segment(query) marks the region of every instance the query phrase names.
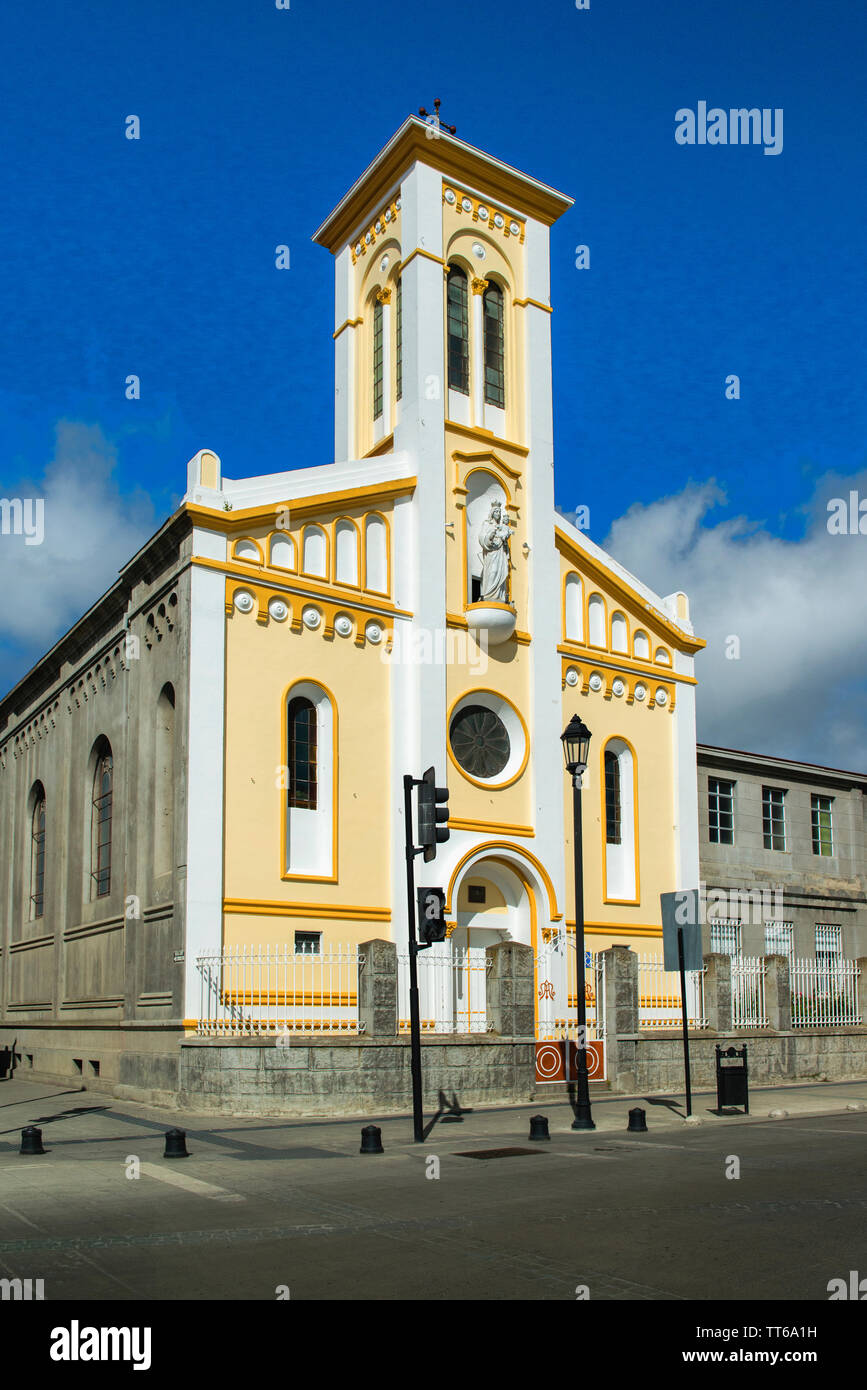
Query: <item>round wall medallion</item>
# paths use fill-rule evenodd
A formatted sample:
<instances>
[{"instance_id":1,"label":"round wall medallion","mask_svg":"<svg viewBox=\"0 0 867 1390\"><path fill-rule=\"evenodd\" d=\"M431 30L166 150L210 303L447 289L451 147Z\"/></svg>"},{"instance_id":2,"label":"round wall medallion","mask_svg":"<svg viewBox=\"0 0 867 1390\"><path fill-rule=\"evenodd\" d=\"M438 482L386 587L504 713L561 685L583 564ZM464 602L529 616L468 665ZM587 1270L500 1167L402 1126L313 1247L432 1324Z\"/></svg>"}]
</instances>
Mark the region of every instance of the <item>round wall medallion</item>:
<instances>
[{"instance_id":1,"label":"round wall medallion","mask_svg":"<svg viewBox=\"0 0 867 1390\"><path fill-rule=\"evenodd\" d=\"M655 691L655 703L663 707L667 703L668 697L667 691L661 687Z\"/></svg>"},{"instance_id":2,"label":"round wall medallion","mask_svg":"<svg viewBox=\"0 0 867 1390\"><path fill-rule=\"evenodd\" d=\"M302 617L304 624L311 629L316 629L320 624L322 620L320 611L314 607L308 606L303 610Z\"/></svg>"},{"instance_id":3,"label":"round wall medallion","mask_svg":"<svg viewBox=\"0 0 867 1390\"><path fill-rule=\"evenodd\" d=\"M233 601L236 608L240 611L245 613L250 611L254 605L254 600L253 595L248 591L240 590L235 593Z\"/></svg>"},{"instance_id":4,"label":"round wall medallion","mask_svg":"<svg viewBox=\"0 0 867 1390\"><path fill-rule=\"evenodd\" d=\"M356 250L356 255L361 255L362 246L361 242L357 242L355 250Z\"/></svg>"},{"instance_id":5,"label":"round wall medallion","mask_svg":"<svg viewBox=\"0 0 867 1390\"><path fill-rule=\"evenodd\" d=\"M646 698L647 690L646 686L642 683L638 683L635 688L634 695L636 700L642 701Z\"/></svg>"},{"instance_id":6,"label":"round wall medallion","mask_svg":"<svg viewBox=\"0 0 867 1390\"><path fill-rule=\"evenodd\" d=\"M370 244L372 239L371 232L367 231L364 239L366 244Z\"/></svg>"},{"instance_id":7,"label":"round wall medallion","mask_svg":"<svg viewBox=\"0 0 867 1390\"><path fill-rule=\"evenodd\" d=\"M335 630L339 635L345 637L351 634L352 630L352 620L347 614L341 614L336 619L334 624Z\"/></svg>"},{"instance_id":8,"label":"round wall medallion","mask_svg":"<svg viewBox=\"0 0 867 1390\"><path fill-rule=\"evenodd\" d=\"M383 634L383 630L380 624L373 622L369 622L365 629L365 635L367 640L372 643L377 644L381 641Z\"/></svg>"},{"instance_id":9,"label":"round wall medallion","mask_svg":"<svg viewBox=\"0 0 867 1390\"><path fill-rule=\"evenodd\" d=\"M386 271L389 263L388 256L384 255L381 260L380 265L380 269L383 273Z\"/></svg>"},{"instance_id":10,"label":"round wall medallion","mask_svg":"<svg viewBox=\"0 0 867 1390\"><path fill-rule=\"evenodd\" d=\"M573 687L578 684L579 678L579 674L576 668L570 667L567 671L565 677L566 682L568 685Z\"/></svg>"},{"instance_id":11,"label":"round wall medallion","mask_svg":"<svg viewBox=\"0 0 867 1390\"><path fill-rule=\"evenodd\" d=\"M622 679L616 678L612 685L612 691L615 696L620 697L624 694L626 688Z\"/></svg>"},{"instance_id":12,"label":"round wall medallion","mask_svg":"<svg viewBox=\"0 0 867 1390\"><path fill-rule=\"evenodd\" d=\"M382 229L382 224L380 220L377 220L375 224L375 229L376 233L380 233Z\"/></svg>"},{"instance_id":13,"label":"round wall medallion","mask_svg":"<svg viewBox=\"0 0 867 1390\"><path fill-rule=\"evenodd\" d=\"M501 214L497 213L494 217L494 225L500 230L504 225L504 219Z\"/></svg>"},{"instance_id":14,"label":"round wall medallion","mask_svg":"<svg viewBox=\"0 0 867 1390\"><path fill-rule=\"evenodd\" d=\"M400 211L401 205L401 199L399 196L395 201L395 208Z\"/></svg>"},{"instance_id":15,"label":"round wall medallion","mask_svg":"<svg viewBox=\"0 0 867 1390\"><path fill-rule=\"evenodd\" d=\"M489 214L488 210L485 206L480 206L478 210L478 215L481 221L487 221Z\"/></svg>"},{"instance_id":16,"label":"round wall medallion","mask_svg":"<svg viewBox=\"0 0 867 1390\"><path fill-rule=\"evenodd\" d=\"M518 223L514 221L511 221L509 231L514 235L518 235L520 232L520 227Z\"/></svg>"},{"instance_id":17,"label":"round wall medallion","mask_svg":"<svg viewBox=\"0 0 867 1390\"><path fill-rule=\"evenodd\" d=\"M269 602L268 609L270 617L278 621L284 621L288 616L288 608L285 602L276 598L272 598Z\"/></svg>"},{"instance_id":18,"label":"round wall medallion","mask_svg":"<svg viewBox=\"0 0 867 1390\"><path fill-rule=\"evenodd\" d=\"M384 215L386 223L390 223L392 219L392 212L390 208L385 211Z\"/></svg>"},{"instance_id":19,"label":"round wall medallion","mask_svg":"<svg viewBox=\"0 0 867 1390\"><path fill-rule=\"evenodd\" d=\"M486 259L486 249L478 242L473 244L472 249L474 255L479 259Z\"/></svg>"},{"instance_id":20,"label":"round wall medallion","mask_svg":"<svg viewBox=\"0 0 867 1390\"><path fill-rule=\"evenodd\" d=\"M470 211L472 207L471 201L468 197L464 197L461 202L461 206L464 211Z\"/></svg>"},{"instance_id":21,"label":"round wall medallion","mask_svg":"<svg viewBox=\"0 0 867 1390\"><path fill-rule=\"evenodd\" d=\"M599 691L603 685L603 679L597 671L591 674L589 681L589 685L592 690Z\"/></svg>"},{"instance_id":22,"label":"round wall medallion","mask_svg":"<svg viewBox=\"0 0 867 1390\"><path fill-rule=\"evenodd\" d=\"M449 738L453 754L460 767L472 776L485 779L498 776L507 765L511 751L508 733L503 722L494 711L481 705L467 704L452 719L449 732Z\"/></svg>"},{"instance_id":23,"label":"round wall medallion","mask_svg":"<svg viewBox=\"0 0 867 1390\"><path fill-rule=\"evenodd\" d=\"M445 200L449 205L454 205L456 201L456 195L452 189L447 189L445 192Z\"/></svg>"}]
</instances>

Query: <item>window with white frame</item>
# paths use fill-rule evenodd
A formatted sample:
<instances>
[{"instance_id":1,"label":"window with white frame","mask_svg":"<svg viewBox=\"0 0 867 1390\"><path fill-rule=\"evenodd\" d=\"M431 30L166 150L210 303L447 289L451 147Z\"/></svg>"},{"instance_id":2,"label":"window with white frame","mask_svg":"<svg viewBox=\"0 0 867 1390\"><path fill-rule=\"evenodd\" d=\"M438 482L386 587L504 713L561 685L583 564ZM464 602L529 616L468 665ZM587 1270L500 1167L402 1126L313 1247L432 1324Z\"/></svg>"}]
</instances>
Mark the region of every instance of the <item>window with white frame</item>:
<instances>
[{"instance_id":1,"label":"window with white frame","mask_svg":"<svg viewBox=\"0 0 867 1390\"><path fill-rule=\"evenodd\" d=\"M833 798L819 795L811 795L811 815L812 847L813 855L832 856L834 851L833 844L832 813L832 806Z\"/></svg>"},{"instance_id":2,"label":"window with white frame","mask_svg":"<svg viewBox=\"0 0 867 1390\"><path fill-rule=\"evenodd\" d=\"M762 807L763 841L765 850L786 851L785 800L785 791L777 788L762 786Z\"/></svg>"},{"instance_id":3,"label":"window with white frame","mask_svg":"<svg viewBox=\"0 0 867 1390\"><path fill-rule=\"evenodd\" d=\"M708 825L710 842L730 845L734 843L734 782L708 776Z\"/></svg>"},{"instance_id":4,"label":"window with white frame","mask_svg":"<svg viewBox=\"0 0 867 1390\"><path fill-rule=\"evenodd\" d=\"M711 952L736 956L741 954L741 923L739 919L723 918L710 918L710 946Z\"/></svg>"},{"instance_id":5,"label":"window with white frame","mask_svg":"<svg viewBox=\"0 0 867 1390\"><path fill-rule=\"evenodd\" d=\"M841 926L829 924L817 924L815 931L815 947L817 960L821 958L828 959L839 959L842 954L842 933Z\"/></svg>"},{"instance_id":6,"label":"window with white frame","mask_svg":"<svg viewBox=\"0 0 867 1390\"><path fill-rule=\"evenodd\" d=\"M765 937L765 955L782 955L792 959L794 954L794 928L792 922L776 921L768 921L764 923Z\"/></svg>"}]
</instances>

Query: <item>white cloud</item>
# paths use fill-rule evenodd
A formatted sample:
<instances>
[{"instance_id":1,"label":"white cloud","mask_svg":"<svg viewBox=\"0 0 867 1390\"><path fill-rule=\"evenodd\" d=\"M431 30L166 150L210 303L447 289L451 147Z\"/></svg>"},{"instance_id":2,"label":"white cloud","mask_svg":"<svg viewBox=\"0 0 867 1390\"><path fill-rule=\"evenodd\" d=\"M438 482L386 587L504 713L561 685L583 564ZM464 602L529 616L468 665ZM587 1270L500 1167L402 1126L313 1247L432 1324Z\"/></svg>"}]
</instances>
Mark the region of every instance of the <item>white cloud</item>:
<instances>
[{"instance_id":1,"label":"white cloud","mask_svg":"<svg viewBox=\"0 0 867 1390\"><path fill-rule=\"evenodd\" d=\"M867 663L864 622L867 605L867 535L829 535L827 501L848 496L851 488L867 499L867 471L846 479L829 475L821 480L807 509L803 537L785 541L744 516L712 524L707 516L726 495L712 480L646 506L637 503L614 523L604 545L610 553L663 596L680 588L689 594L694 629L709 645L696 659L698 732L700 741L856 770L867 770L867 723L864 703ZM726 641L731 635L740 639L740 660L726 658Z\"/></svg>"},{"instance_id":2,"label":"white cloud","mask_svg":"<svg viewBox=\"0 0 867 1390\"><path fill-rule=\"evenodd\" d=\"M0 592L5 600L0 606L0 644L14 647L20 654L3 687L10 685L69 628L115 580L120 569L155 529L153 504L144 491L122 495L115 478L116 451L97 426L62 420L57 426L55 452L41 479L4 479L0 487L4 498L44 499L44 538L41 544L27 544L21 534L0 534Z\"/></svg>"}]
</instances>

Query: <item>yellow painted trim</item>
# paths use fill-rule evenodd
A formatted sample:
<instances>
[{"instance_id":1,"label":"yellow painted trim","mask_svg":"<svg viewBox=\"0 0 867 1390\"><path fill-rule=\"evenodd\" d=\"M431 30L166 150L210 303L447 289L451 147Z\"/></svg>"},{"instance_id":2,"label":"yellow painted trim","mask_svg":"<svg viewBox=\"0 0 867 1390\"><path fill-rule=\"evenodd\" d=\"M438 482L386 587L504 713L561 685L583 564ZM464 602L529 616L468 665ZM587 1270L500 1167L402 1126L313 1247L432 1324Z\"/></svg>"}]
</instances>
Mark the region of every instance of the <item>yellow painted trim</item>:
<instances>
[{"instance_id":1,"label":"yellow painted trim","mask_svg":"<svg viewBox=\"0 0 867 1390\"><path fill-rule=\"evenodd\" d=\"M412 611L396 608L385 595L382 600L378 605L374 600L358 597L354 590L334 585L318 584L311 580L302 583L300 576L294 576L294 572L278 569L269 569L264 575L255 567L237 568L244 565L242 561L232 563L212 560L205 557L192 557L190 564L216 570L225 574L228 582L236 580L249 587L268 588L280 593L289 593L338 605L349 605L380 616L390 617L394 615L413 617Z\"/></svg>"},{"instance_id":2,"label":"yellow painted trim","mask_svg":"<svg viewBox=\"0 0 867 1390\"><path fill-rule=\"evenodd\" d=\"M552 307L530 297L522 299L514 299L513 302L516 307L523 307L531 305L540 309L550 314L553 313Z\"/></svg>"},{"instance_id":3,"label":"yellow painted trim","mask_svg":"<svg viewBox=\"0 0 867 1390\"><path fill-rule=\"evenodd\" d=\"M223 903L223 912L228 915L253 915L344 919L388 922L392 919L390 909L341 904L312 903L308 902L227 898Z\"/></svg>"},{"instance_id":4,"label":"yellow painted trim","mask_svg":"<svg viewBox=\"0 0 867 1390\"><path fill-rule=\"evenodd\" d=\"M642 615L642 623L656 627L664 638L680 649L691 654L707 646L704 640L687 634L654 608L626 582L599 563L596 559L580 549L555 525L555 546L562 555L579 570L590 576L595 583L609 588L618 599L629 607L637 607Z\"/></svg>"},{"instance_id":5,"label":"yellow painted trim","mask_svg":"<svg viewBox=\"0 0 867 1390\"><path fill-rule=\"evenodd\" d=\"M624 936L653 937L662 938L662 926L643 924L629 925L593 922L585 922L585 933L593 935L611 934ZM566 922L567 930L574 931L575 925L574 920Z\"/></svg>"},{"instance_id":6,"label":"yellow painted trim","mask_svg":"<svg viewBox=\"0 0 867 1390\"><path fill-rule=\"evenodd\" d=\"M448 713L446 723L446 747L449 758L461 776L474 785L489 791L499 791L515 784L524 773L529 759L530 749L530 736L526 723L519 709L503 693L484 687L475 687L464 692L453 701ZM519 769L508 781L498 783L476 779L460 767L452 753L449 734L451 723L456 706L462 701L475 694L492 695L508 704L517 716L524 732L525 744L524 756Z\"/></svg>"},{"instance_id":7,"label":"yellow painted trim","mask_svg":"<svg viewBox=\"0 0 867 1390\"><path fill-rule=\"evenodd\" d=\"M394 434L392 430L388 435L384 436L377 444L372 447L361 456L363 458L369 458L384 455L389 453L393 450Z\"/></svg>"},{"instance_id":8,"label":"yellow painted trim","mask_svg":"<svg viewBox=\"0 0 867 1390\"><path fill-rule=\"evenodd\" d=\"M336 340L343 332L347 328L357 327L363 323L364 319L360 317L358 318L345 320L343 324L333 333L333 339Z\"/></svg>"},{"instance_id":9,"label":"yellow painted trim","mask_svg":"<svg viewBox=\"0 0 867 1390\"><path fill-rule=\"evenodd\" d=\"M451 829L473 832L514 834L535 837L536 832L533 827L514 824L472 820L463 818L450 818L448 824Z\"/></svg>"},{"instance_id":10,"label":"yellow painted trim","mask_svg":"<svg viewBox=\"0 0 867 1390\"><path fill-rule=\"evenodd\" d=\"M444 267L446 266L445 260L441 257L436 255L421 247L416 247L407 257L400 262L399 269L400 274L411 262L416 256L421 256L430 260Z\"/></svg>"},{"instance_id":11,"label":"yellow painted trim","mask_svg":"<svg viewBox=\"0 0 867 1390\"><path fill-rule=\"evenodd\" d=\"M281 799L281 825L279 877L284 881L297 881L338 882L339 773L338 756L338 708L336 699L331 689L320 680L306 677L297 677L284 690L280 705L282 723L281 736L281 768L288 770L288 704L291 691L299 684L313 684L323 690L331 703L332 725L332 875L313 875L295 872L288 869L286 861L288 804L288 786L277 789Z\"/></svg>"},{"instance_id":12,"label":"yellow painted trim","mask_svg":"<svg viewBox=\"0 0 867 1390\"><path fill-rule=\"evenodd\" d=\"M467 436L481 443L493 444L513 450L525 457L529 455L529 448L512 441L494 435L493 431L488 430L478 426L468 426L453 420L445 419L445 428Z\"/></svg>"},{"instance_id":13,"label":"yellow painted trim","mask_svg":"<svg viewBox=\"0 0 867 1390\"><path fill-rule=\"evenodd\" d=\"M607 658L599 656L599 649L587 647L574 641L568 641L558 646L557 651L564 659L572 662L579 661L612 670L619 674L628 674L632 673L654 679L663 684L667 682L677 682L696 686L697 678L674 672L671 667L654 666L640 659L612 653Z\"/></svg>"},{"instance_id":14,"label":"yellow painted trim","mask_svg":"<svg viewBox=\"0 0 867 1390\"><path fill-rule=\"evenodd\" d=\"M600 785L602 793L601 818L603 902L614 905L640 906L640 875L638 801L638 781L637 754L631 742L621 734L615 734L608 737L600 750ZM608 897L607 884L606 821L605 786L604 765L605 751L609 743L616 740L622 742L629 750L633 759L633 844L636 896L632 899L616 899Z\"/></svg>"},{"instance_id":15,"label":"yellow painted trim","mask_svg":"<svg viewBox=\"0 0 867 1390\"><path fill-rule=\"evenodd\" d=\"M549 874L537 857L524 846L515 846L507 841L491 840L472 847L462 857L452 872L447 891L447 900L444 911L448 915L453 914L451 905L457 880L462 870L472 857L490 850L505 850L523 857L528 861L536 871L544 885L548 898L550 921L560 921L563 917L557 906L555 889ZM495 854L490 856L497 862L521 876L518 866L509 860L503 860ZM532 891L527 881L523 880L532 898Z\"/></svg>"},{"instance_id":16,"label":"yellow painted trim","mask_svg":"<svg viewBox=\"0 0 867 1390\"><path fill-rule=\"evenodd\" d=\"M259 541L252 537L248 536L242 536L234 540L232 544L232 559L244 564L254 564L260 567L265 563L262 547ZM243 543L249 543L255 546L259 555L258 561L254 562L237 555L237 546Z\"/></svg>"},{"instance_id":17,"label":"yellow painted trim","mask_svg":"<svg viewBox=\"0 0 867 1390\"><path fill-rule=\"evenodd\" d=\"M372 487L368 486L326 492L271 504L267 507L253 507L230 511L206 507L198 503L183 503L183 510L208 528L229 532L243 526L272 523L276 513L288 510L293 518L303 518L316 515L322 512L342 510L347 503L361 507L381 505L384 500L392 499L415 490L418 478L411 474L403 478Z\"/></svg>"}]
</instances>

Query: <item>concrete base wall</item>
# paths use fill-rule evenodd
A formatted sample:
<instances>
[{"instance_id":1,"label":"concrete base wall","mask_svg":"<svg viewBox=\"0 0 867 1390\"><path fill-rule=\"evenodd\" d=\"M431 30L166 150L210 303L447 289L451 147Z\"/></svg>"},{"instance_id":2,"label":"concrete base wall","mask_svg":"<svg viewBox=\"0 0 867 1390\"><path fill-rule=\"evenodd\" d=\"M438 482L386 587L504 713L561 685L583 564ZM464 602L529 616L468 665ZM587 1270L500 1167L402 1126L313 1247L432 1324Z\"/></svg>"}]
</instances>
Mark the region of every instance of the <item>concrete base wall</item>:
<instances>
[{"instance_id":1,"label":"concrete base wall","mask_svg":"<svg viewBox=\"0 0 867 1390\"><path fill-rule=\"evenodd\" d=\"M351 1116L407 1112L412 1104L409 1038L385 1038L300 1036L288 1038L186 1038L180 1045L179 1106L197 1111L238 1115ZM427 1115L456 1100L460 1106L520 1102L535 1098L533 1037L443 1036L422 1039L423 1100Z\"/></svg>"},{"instance_id":2,"label":"concrete base wall","mask_svg":"<svg viewBox=\"0 0 867 1390\"><path fill-rule=\"evenodd\" d=\"M740 1047L746 1042L749 1081L754 1084L819 1080L841 1081L867 1077L867 1028L839 1029L834 1030L767 1032L691 1033L689 1041L691 1078L694 1088L713 1089L716 1085L715 1045ZM681 1092L684 1086L682 1034L644 1034L617 1038L617 1071L609 1069L609 1081L612 1091L622 1094L645 1092Z\"/></svg>"},{"instance_id":3,"label":"concrete base wall","mask_svg":"<svg viewBox=\"0 0 867 1390\"><path fill-rule=\"evenodd\" d=\"M127 1025L121 1028L114 1024L99 1026L75 1025L13 1028L0 1026L0 1052L7 1047L14 1053L14 1069L19 1076L38 1081L77 1084L121 1098L161 1105L176 1105L179 1079L179 1043L184 1031L177 1024L160 1027Z\"/></svg>"}]
</instances>

